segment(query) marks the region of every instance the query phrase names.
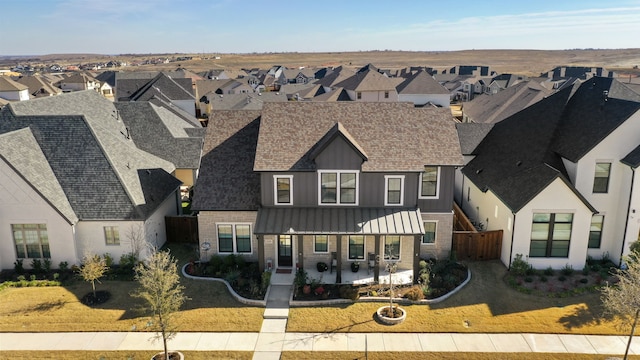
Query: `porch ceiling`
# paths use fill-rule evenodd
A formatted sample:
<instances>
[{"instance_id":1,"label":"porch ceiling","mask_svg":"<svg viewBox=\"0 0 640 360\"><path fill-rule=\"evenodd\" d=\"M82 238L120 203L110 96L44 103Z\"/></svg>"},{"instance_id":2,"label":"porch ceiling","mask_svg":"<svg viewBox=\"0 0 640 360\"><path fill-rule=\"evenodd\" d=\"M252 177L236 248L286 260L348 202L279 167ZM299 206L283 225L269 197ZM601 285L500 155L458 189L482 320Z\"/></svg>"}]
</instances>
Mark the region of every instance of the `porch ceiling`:
<instances>
[{"instance_id":1,"label":"porch ceiling","mask_svg":"<svg viewBox=\"0 0 640 360\"><path fill-rule=\"evenodd\" d=\"M424 228L419 209L366 208L261 208L258 212L254 233L261 235L290 234L365 234L420 235L424 234Z\"/></svg>"}]
</instances>

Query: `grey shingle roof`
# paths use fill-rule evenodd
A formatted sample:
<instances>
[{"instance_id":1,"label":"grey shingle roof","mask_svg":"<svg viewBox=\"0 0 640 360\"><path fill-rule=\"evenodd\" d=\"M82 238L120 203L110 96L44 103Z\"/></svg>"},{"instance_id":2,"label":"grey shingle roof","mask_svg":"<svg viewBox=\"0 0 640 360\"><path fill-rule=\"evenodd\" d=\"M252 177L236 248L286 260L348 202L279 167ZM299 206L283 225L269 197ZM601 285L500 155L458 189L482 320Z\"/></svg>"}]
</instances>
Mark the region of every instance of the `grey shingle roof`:
<instances>
[{"instance_id":1,"label":"grey shingle roof","mask_svg":"<svg viewBox=\"0 0 640 360\"><path fill-rule=\"evenodd\" d=\"M517 211L556 178L561 178L588 207L593 208L570 183L561 157L575 162L597 144L634 113L640 110L640 98L636 101L637 96L615 80L608 78L593 78L582 84L575 92L570 86L496 124L475 150L476 157L465 166L462 171L474 184L483 190L491 189L512 211ZM609 95L605 101L605 90ZM629 160L633 157L630 153Z\"/></svg>"},{"instance_id":2,"label":"grey shingle roof","mask_svg":"<svg viewBox=\"0 0 640 360\"><path fill-rule=\"evenodd\" d=\"M173 79L167 76L163 73L161 73L149 81L129 96L129 100L136 101L146 101L156 96L165 97L170 100L195 100L192 87L192 80L189 78L183 78ZM119 98L122 94L118 94Z\"/></svg>"},{"instance_id":3,"label":"grey shingle roof","mask_svg":"<svg viewBox=\"0 0 640 360\"><path fill-rule=\"evenodd\" d=\"M344 68L342 67L338 67L327 74L319 80L314 83L327 87L332 87L355 74L354 70Z\"/></svg>"},{"instance_id":4,"label":"grey shingle roof","mask_svg":"<svg viewBox=\"0 0 640 360\"><path fill-rule=\"evenodd\" d=\"M174 164L176 168L187 169L198 169L204 133L204 129L200 128L200 136L192 137L184 129L197 127L188 124L165 108L158 107L148 102L119 102L115 104L122 120L129 129L131 137L138 148L153 154Z\"/></svg>"},{"instance_id":5,"label":"grey shingle roof","mask_svg":"<svg viewBox=\"0 0 640 360\"><path fill-rule=\"evenodd\" d=\"M225 94L221 97L218 95L214 95L208 96L214 114L210 116L214 116L216 110L261 110L266 102L287 102L287 96L282 93L266 92L264 93Z\"/></svg>"},{"instance_id":6,"label":"grey shingle roof","mask_svg":"<svg viewBox=\"0 0 640 360\"><path fill-rule=\"evenodd\" d=\"M396 88L399 94L449 94L448 90L437 82L431 75L424 71L419 71L414 74L409 76L401 83Z\"/></svg>"},{"instance_id":7,"label":"grey shingle roof","mask_svg":"<svg viewBox=\"0 0 640 360\"><path fill-rule=\"evenodd\" d=\"M16 81L27 86L30 94L36 97L48 96L55 95L62 93L62 90L58 88L53 86L50 82L43 77L37 76L23 76Z\"/></svg>"},{"instance_id":8,"label":"grey shingle roof","mask_svg":"<svg viewBox=\"0 0 640 360\"><path fill-rule=\"evenodd\" d=\"M458 136L460 141L461 149L463 155L471 155L480 143L489 132L493 126L493 124L474 123L460 123L456 125Z\"/></svg>"},{"instance_id":9,"label":"grey shingle roof","mask_svg":"<svg viewBox=\"0 0 640 360\"><path fill-rule=\"evenodd\" d=\"M0 76L0 91L5 92L16 91L20 91L28 89L28 87L27 86L13 80L6 76Z\"/></svg>"},{"instance_id":10,"label":"grey shingle roof","mask_svg":"<svg viewBox=\"0 0 640 360\"><path fill-rule=\"evenodd\" d=\"M621 162L633 168L634 169L638 168L640 165L640 146L638 146L628 154L621 160Z\"/></svg>"},{"instance_id":11,"label":"grey shingle roof","mask_svg":"<svg viewBox=\"0 0 640 360\"><path fill-rule=\"evenodd\" d=\"M349 102L289 102L287 103L269 103L264 105L254 169L258 171L314 170L314 165L308 154L318 142L336 123L340 122L362 148L369 158L362 166L362 171L421 171L425 165L462 165L460 146L454 123L449 109L429 108L415 108L411 103Z\"/></svg>"},{"instance_id":12,"label":"grey shingle roof","mask_svg":"<svg viewBox=\"0 0 640 360\"><path fill-rule=\"evenodd\" d=\"M2 111L4 119L0 123L0 132L2 133L30 127L78 218L83 219L123 219L144 218L150 214L145 212L150 207L145 202L148 195L144 192L138 170L160 168L167 173L171 173L175 168L173 164L138 149L132 141L126 139L126 129L122 121L118 120L116 110L113 103L94 91L88 90L11 104ZM174 186L158 189L168 195L178 187L179 181L175 179ZM159 182L158 187L165 183Z\"/></svg>"},{"instance_id":13,"label":"grey shingle roof","mask_svg":"<svg viewBox=\"0 0 640 360\"><path fill-rule=\"evenodd\" d=\"M348 90L359 91L392 91L396 90L396 86L404 79L394 78L389 78L372 69L368 69L358 72L352 76L338 83L333 84L336 87L342 87Z\"/></svg>"},{"instance_id":14,"label":"grey shingle roof","mask_svg":"<svg viewBox=\"0 0 640 360\"><path fill-rule=\"evenodd\" d=\"M63 190L40 147L29 128L22 129L10 132L4 134L0 134L0 158L5 161L41 194L45 200L49 202L69 223L74 224L78 221L77 217Z\"/></svg>"},{"instance_id":15,"label":"grey shingle roof","mask_svg":"<svg viewBox=\"0 0 640 360\"><path fill-rule=\"evenodd\" d=\"M192 210L258 210L260 197L260 174L253 171L253 166L260 123L260 111L217 111L207 127L199 175L194 188L194 197L191 206Z\"/></svg>"}]
</instances>

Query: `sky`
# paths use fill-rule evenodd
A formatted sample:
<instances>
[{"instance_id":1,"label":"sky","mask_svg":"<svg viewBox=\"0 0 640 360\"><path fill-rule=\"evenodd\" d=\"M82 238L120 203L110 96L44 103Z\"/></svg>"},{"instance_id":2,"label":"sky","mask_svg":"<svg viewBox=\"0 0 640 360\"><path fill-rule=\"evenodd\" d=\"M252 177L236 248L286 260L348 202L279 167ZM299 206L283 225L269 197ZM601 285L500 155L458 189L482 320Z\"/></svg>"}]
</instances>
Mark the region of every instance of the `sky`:
<instances>
[{"instance_id":1,"label":"sky","mask_svg":"<svg viewBox=\"0 0 640 360\"><path fill-rule=\"evenodd\" d=\"M479 49L531 49L552 50L586 48L640 48L640 0L460 0L452 1L416 0L325 0L272 1L266 0L0 0L0 55L35 55L69 53L121 54L174 53L208 53L323 52L384 50L425 51L441 51Z\"/></svg>"}]
</instances>

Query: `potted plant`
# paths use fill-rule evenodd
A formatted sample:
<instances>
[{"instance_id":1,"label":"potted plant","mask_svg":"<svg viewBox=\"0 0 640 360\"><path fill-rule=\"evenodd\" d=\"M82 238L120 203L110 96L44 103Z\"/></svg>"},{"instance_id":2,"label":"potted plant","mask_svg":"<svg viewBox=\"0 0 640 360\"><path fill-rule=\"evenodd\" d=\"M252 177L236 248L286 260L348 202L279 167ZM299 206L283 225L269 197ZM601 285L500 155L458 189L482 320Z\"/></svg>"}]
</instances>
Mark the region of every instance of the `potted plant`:
<instances>
[{"instance_id":1,"label":"potted plant","mask_svg":"<svg viewBox=\"0 0 640 360\"><path fill-rule=\"evenodd\" d=\"M328 265L324 262L318 262L317 265L317 271L319 272L323 272L327 270L328 269Z\"/></svg>"},{"instance_id":2,"label":"potted plant","mask_svg":"<svg viewBox=\"0 0 640 360\"><path fill-rule=\"evenodd\" d=\"M358 261L353 261L355 262L352 262L350 266L351 266L352 273L353 272L358 272L359 270L360 265Z\"/></svg>"}]
</instances>

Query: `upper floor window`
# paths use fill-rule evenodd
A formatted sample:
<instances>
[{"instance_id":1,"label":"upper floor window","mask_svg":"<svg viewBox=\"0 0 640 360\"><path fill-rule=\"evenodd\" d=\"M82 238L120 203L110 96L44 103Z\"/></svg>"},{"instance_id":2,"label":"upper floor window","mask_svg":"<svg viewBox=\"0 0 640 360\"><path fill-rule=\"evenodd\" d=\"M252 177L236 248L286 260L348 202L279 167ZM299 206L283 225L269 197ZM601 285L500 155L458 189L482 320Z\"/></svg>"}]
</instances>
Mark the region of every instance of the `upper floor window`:
<instances>
[{"instance_id":1,"label":"upper floor window","mask_svg":"<svg viewBox=\"0 0 640 360\"><path fill-rule=\"evenodd\" d=\"M608 187L610 175L611 163L596 163L593 189L593 193L608 193Z\"/></svg>"},{"instance_id":2,"label":"upper floor window","mask_svg":"<svg viewBox=\"0 0 640 360\"><path fill-rule=\"evenodd\" d=\"M274 203L277 205L291 205L293 202L292 198L293 190L293 175L274 175Z\"/></svg>"},{"instance_id":3,"label":"upper floor window","mask_svg":"<svg viewBox=\"0 0 640 360\"><path fill-rule=\"evenodd\" d=\"M602 230L603 229L604 217L603 215L593 215L590 226L589 239L588 244L588 248L600 248L601 244Z\"/></svg>"},{"instance_id":4,"label":"upper floor window","mask_svg":"<svg viewBox=\"0 0 640 360\"><path fill-rule=\"evenodd\" d=\"M105 241L106 245L120 245L120 243L119 230L117 226L105 226L104 229L105 237Z\"/></svg>"},{"instance_id":5,"label":"upper floor window","mask_svg":"<svg viewBox=\"0 0 640 360\"><path fill-rule=\"evenodd\" d=\"M399 206L403 205L404 193L404 176L400 175L385 175L385 206L391 206L395 205Z\"/></svg>"},{"instance_id":6,"label":"upper floor window","mask_svg":"<svg viewBox=\"0 0 640 360\"><path fill-rule=\"evenodd\" d=\"M319 171L319 181L320 185L319 194L319 204L333 204L354 205L358 205L358 183L359 173L351 171Z\"/></svg>"},{"instance_id":7,"label":"upper floor window","mask_svg":"<svg viewBox=\"0 0 640 360\"><path fill-rule=\"evenodd\" d=\"M250 225L246 224L218 224L217 228L218 236L218 251L221 253L251 253L251 236Z\"/></svg>"},{"instance_id":8,"label":"upper floor window","mask_svg":"<svg viewBox=\"0 0 640 360\"><path fill-rule=\"evenodd\" d=\"M49 246L47 229L46 224L11 224L16 253L16 258L51 258Z\"/></svg>"},{"instance_id":9,"label":"upper floor window","mask_svg":"<svg viewBox=\"0 0 640 360\"><path fill-rule=\"evenodd\" d=\"M384 93L384 98L387 99L389 98L389 93L390 92L386 91Z\"/></svg>"},{"instance_id":10,"label":"upper floor window","mask_svg":"<svg viewBox=\"0 0 640 360\"><path fill-rule=\"evenodd\" d=\"M421 174L420 189L420 198L437 198L439 193L439 186L438 186L440 174L440 168L436 166L425 166L424 170Z\"/></svg>"},{"instance_id":11,"label":"upper floor window","mask_svg":"<svg viewBox=\"0 0 640 360\"><path fill-rule=\"evenodd\" d=\"M357 98L358 100L362 99L362 93L361 92L357 92Z\"/></svg>"},{"instance_id":12,"label":"upper floor window","mask_svg":"<svg viewBox=\"0 0 640 360\"><path fill-rule=\"evenodd\" d=\"M533 219L529 257L568 257L572 226L573 214L569 213L533 213Z\"/></svg>"}]
</instances>

